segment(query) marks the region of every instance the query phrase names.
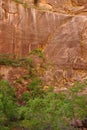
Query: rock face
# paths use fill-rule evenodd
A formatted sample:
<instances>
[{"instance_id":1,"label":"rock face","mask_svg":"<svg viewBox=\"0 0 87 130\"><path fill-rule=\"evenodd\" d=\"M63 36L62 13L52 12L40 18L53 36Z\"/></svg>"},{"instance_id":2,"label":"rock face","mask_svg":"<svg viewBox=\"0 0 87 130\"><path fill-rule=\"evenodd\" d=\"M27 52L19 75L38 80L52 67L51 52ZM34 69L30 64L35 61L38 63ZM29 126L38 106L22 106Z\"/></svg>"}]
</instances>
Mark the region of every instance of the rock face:
<instances>
[{"instance_id":1,"label":"rock face","mask_svg":"<svg viewBox=\"0 0 87 130\"><path fill-rule=\"evenodd\" d=\"M68 70L66 75L68 75L66 77L72 76L73 70L80 71L78 70L84 71L83 78L85 74L86 76L87 64L87 5L87 1L85 0L40 0L37 6L37 7L33 5L33 0L22 0L18 1L14 0L0 0L0 53L3 54L14 54L19 57L23 57L27 56L29 52L33 49L38 48L38 47L42 49L46 56L48 60L49 60L56 65L56 70L61 67L61 70Z\"/></svg>"},{"instance_id":2,"label":"rock face","mask_svg":"<svg viewBox=\"0 0 87 130\"><path fill-rule=\"evenodd\" d=\"M87 4L87 1L85 0L80 1L82 0L72 0L73 3L77 5L82 5Z\"/></svg>"}]
</instances>

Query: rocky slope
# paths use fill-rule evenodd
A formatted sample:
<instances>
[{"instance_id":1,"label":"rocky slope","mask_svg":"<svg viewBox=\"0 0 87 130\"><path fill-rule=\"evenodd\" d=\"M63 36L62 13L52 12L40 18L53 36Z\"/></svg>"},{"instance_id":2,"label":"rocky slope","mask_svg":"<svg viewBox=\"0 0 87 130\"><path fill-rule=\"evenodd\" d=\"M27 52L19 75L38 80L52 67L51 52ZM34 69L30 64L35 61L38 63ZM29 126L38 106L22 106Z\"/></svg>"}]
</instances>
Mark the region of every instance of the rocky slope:
<instances>
[{"instance_id":1,"label":"rocky slope","mask_svg":"<svg viewBox=\"0 0 87 130\"><path fill-rule=\"evenodd\" d=\"M37 6L33 5L33 0L0 0L0 53L3 54L14 54L18 57L26 57L31 50L38 48L42 49L42 50L45 54L47 58L47 59L55 66L50 69L44 74L44 80L46 80L46 82L51 81L52 84L53 82L53 77L58 85L59 81L67 85L67 81L71 83L77 80L82 81L80 80L86 79L87 75L87 21L87 1L85 0L39 0L39 2Z\"/></svg>"}]
</instances>

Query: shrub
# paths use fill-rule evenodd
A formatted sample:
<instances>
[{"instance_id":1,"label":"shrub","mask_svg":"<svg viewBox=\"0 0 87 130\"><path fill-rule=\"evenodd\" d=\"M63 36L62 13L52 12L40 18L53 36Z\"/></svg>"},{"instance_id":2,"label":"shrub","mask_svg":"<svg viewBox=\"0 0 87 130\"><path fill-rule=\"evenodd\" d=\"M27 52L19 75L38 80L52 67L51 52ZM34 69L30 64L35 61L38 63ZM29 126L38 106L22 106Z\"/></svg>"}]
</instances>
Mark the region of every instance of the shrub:
<instances>
[{"instance_id":1,"label":"shrub","mask_svg":"<svg viewBox=\"0 0 87 130\"><path fill-rule=\"evenodd\" d=\"M31 55L32 54L36 55L41 58L45 60L45 56L41 49L39 48L38 48L34 50L29 54Z\"/></svg>"},{"instance_id":2,"label":"shrub","mask_svg":"<svg viewBox=\"0 0 87 130\"><path fill-rule=\"evenodd\" d=\"M16 121L17 117L17 106L15 102L16 102L15 99L16 101L14 90L7 81L2 80L1 82L0 80L0 124L3 128L4 130L4 126L6 130L7 129L6 126L9 126L11 122Z\"/></svg>"},{"instance_id":3,"label":"shrub","mask_svg":"<svg viewBox=\"0 0 87 130\"><path fill-rule=\"evenodd\" d=\"M83 119L87 114L87 100L86 95L80 94L79 96L79 93L83 91L87 84L86 82L82 83L76 83L72 88L71 86L67 92L67 93L62 92L58 93L54 93L53 91L44 91L42 85L43 87L43 84L40 79L36 78L28 85L29 89L29 92L27 92L23 95L23 99L21 99L27 103L23 105L19 105L17 102L17 97L15 97L15 91L13 87L6 81L0 81L0 128L3 128L3 130L11 130L11 127L18 127L30 130L69 130L75 130L70 125L71 120L74 119Z\"/></svg>"}]
</instances>

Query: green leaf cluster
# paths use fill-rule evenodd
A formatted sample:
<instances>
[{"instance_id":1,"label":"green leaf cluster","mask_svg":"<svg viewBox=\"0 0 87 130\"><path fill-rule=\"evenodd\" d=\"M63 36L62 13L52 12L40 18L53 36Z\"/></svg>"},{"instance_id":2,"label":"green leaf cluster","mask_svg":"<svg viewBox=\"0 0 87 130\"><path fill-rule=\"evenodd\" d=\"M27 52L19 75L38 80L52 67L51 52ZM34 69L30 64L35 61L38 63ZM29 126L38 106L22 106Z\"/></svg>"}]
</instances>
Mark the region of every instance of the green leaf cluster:
<instances>
[{"instance_id":1,"label":"green leaf cluster","mask_svg":"<svg viewBox=\"0 0 87 130\"><path fill-rule=\"evenodd\" d=\"M68 91L66 93L62 92L58 93L54 93L53 91L44 91L43 87L43 84L41 80L37 78L36 78L28 85L29 91L29 92L24 93L22 96L22 100L25 101L25 104L23 105L18 104L17 101L17 97L15 97L15 92L14 87L13 87L6 81L0 81L0 128L3 128L3 130L12 130L11 127L15 128L17 127L24 130L68 130L73 130L75 129L70 126L70 121L73 119L83 119L87 114L87 99L86 97L87 95L79 94L81 92L84 90L87 84L86 82L82 83L77 83L72 87L70 87Z\"/></svg>"}]
</instances>

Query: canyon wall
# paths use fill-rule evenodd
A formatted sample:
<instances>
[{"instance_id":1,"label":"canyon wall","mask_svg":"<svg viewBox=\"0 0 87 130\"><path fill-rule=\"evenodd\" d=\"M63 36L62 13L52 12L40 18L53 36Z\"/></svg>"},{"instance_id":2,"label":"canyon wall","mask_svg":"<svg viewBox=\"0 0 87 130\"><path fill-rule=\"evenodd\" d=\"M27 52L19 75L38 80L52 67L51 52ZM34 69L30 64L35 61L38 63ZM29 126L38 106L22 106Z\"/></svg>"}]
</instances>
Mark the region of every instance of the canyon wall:
<instances>
[{"instance_id":1,"label":"canyon wall","mask_svg":"<svg viewBox=\"0 0 87 130\"><path fill-rule=\"evenodd\" d=\"M3 54L12 54L17 56L18 57L23 57L27 56L30 51L37 48L41 48L44 53L49 61L51 61L55 66L56 74L58 69L58 74L60 73L58 67L61 70L67 70L66 76L64 77L70 78L73 74L73 70L78 71L78 76L76 71L76 76L72 77L81 77L80 79L84 78L86 77L87 63L87 7L86 0L39 0L39 2L37 6L33 4L33 0L0 0L0 53ZM81 74L79 73L82 72ZM81 76L82 73L82 77Z\"/></svg>"}]
</instances>

